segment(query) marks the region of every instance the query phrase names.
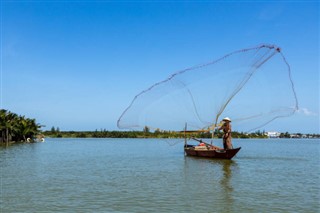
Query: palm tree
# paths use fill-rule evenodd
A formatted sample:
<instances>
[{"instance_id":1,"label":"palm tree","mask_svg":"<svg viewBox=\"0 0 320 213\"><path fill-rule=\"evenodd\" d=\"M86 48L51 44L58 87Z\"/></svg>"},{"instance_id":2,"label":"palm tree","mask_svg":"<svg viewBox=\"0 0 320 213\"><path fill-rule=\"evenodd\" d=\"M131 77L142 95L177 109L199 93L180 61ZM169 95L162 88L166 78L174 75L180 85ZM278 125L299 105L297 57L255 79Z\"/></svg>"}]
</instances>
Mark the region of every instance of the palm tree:
<instances>
[{"instance_id":1,"label":"palm tree","mask_svg":"<svg viewBox=\"0 0 320 213\"><path fill-rule=\"evenodd\" d=\"M39 130L41 126L42 125L37 124L35 119L25 118L24 116L20 116L17 127L17 133L19 140L27 141L27 138L29 138L33 139L35 135L39 133L40 132Z\"/></svg>"},{"instance_id":2,"label":"palm tree","mask_svg":"<svg viewBox=\"0 0 320 213\"><path fill-rule=\"evenodd\" d=\"M7 126L7 143L9 143L9 140L12 140L12 138L16 125L16 121L18 117L18 115L14 113L10 112L9 112L7 116L7 120L6 124L7 122L6 128Z\"/></svg>"},{"instance_id":3,"label":"palm tree","mask_svg":"<svg viewBox=\"0 0 320 213\"><path fill-rule=\"evenodd\" d=\"M3 142L1 143L5 142L6 125L6 118L7 110L1 109L0 112L0 124L1 140L0 142Z\"/></svg>"},{"instance_id":4,"label":"palm tree","mask_svg":"<svg viewBox=\"0 0 320 213\"><path fill-rule=\"evenodd\" d=\"M27 138L34 138L34 136L40 132L41 125L36 123L36 119L25 118L25 116L19 116L15 113L2 109L0 111L0 130L1 134L0 135L1 139L0 142L4 142L9 143L9 141L27 141Z\"/></svg>"},{"instance_id":5,"label":"palm tree","mask_svg":"<svg viewBox=\"0 0 320 213\"><path fill-rule=\"evenodd\" d=\"M2 109L0 111L1 122L0 125L1 130L2 142L6 142L8 145L9 141L10 140L11 140L13 135L12 135L18 115L9 111Z\"/></svg>"}]
</instances>

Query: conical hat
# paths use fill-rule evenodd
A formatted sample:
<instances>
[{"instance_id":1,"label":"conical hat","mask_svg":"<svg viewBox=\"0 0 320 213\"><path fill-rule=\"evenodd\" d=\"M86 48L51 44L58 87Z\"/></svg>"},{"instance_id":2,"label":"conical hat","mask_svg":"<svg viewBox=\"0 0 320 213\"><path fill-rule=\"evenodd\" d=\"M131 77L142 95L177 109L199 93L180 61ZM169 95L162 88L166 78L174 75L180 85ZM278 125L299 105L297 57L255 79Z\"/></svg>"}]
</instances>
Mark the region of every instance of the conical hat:
<instances>
[{"instance_id":1,"label":"conical hat","mask_svg":"<svg viewBox=\"0 0 320 213\"><path fill-rule=\"evenodd\" d=\"M225 117L223 120L223 121L227 121L231 122L231 119L229 117Z\"/></svg>"}]
</instances>

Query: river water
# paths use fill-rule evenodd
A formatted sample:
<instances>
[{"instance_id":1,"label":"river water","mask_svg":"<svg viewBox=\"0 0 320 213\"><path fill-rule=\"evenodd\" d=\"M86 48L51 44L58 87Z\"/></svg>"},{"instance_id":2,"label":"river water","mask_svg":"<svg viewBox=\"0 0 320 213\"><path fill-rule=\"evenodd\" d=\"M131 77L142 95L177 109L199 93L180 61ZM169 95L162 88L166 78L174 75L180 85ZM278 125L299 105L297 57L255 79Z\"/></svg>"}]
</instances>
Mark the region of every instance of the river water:
<instances>
[{"instance_id":1,"label":"river water","mask_svg":"<svg viewBox=\"0 0 320 213\"><path fill-rule=\"evenodd\" d=\"M233 160L218 160L190 157L186 157L183 152L183 143L179 143L173 146L168 145L180 140L134 139L47 139L45 143L25 144L13 145L7 148L0 147L1 185L0 213L19 212L155 212L226 212L320 212L320 141L313 139L261 139L233 140L234 147L243 147ZM221 145L221 141L217 140L216 145Z\"/></svg>"}]
</instances>

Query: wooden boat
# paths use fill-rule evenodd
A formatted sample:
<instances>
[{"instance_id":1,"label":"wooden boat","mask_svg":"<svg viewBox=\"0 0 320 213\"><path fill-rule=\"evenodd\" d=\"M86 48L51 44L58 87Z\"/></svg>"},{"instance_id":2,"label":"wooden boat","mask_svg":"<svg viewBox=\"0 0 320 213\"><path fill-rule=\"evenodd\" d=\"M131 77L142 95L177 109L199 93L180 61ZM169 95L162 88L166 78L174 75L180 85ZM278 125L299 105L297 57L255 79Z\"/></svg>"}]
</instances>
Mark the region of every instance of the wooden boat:
<instances>
[{"instance_id":1,"label":"wooden boat","mask_svg":"<svg viewBox=\"0 0 320 213\"><path fill-rule=\"evenodd\" d=\"M238 152L241 148L241 147L233 149L228 149L226 150L222 149L218 149L208 146L201 146L189 145L185 145L184 148L185 153L189 156L202 157L210 158L227 159L232 159Z\"/></svg>"},{"instance_id":2,"label":"wooden boat","mask_svg":"<svg viewBox=\"0 0 320 213\"><path fill-rule=\"evenodd\" d=\"M191 145L187 144L187 141L185 137L185 141L184 150L187 156L204 157L208 158L227 159L231 159L238 153L241 148L241 147L236 148L232 149L228 149L226 150L217 146L207 143L199 139L195 138L190 138L200 143L200 145Z\"/></svg>"}]
</instances>

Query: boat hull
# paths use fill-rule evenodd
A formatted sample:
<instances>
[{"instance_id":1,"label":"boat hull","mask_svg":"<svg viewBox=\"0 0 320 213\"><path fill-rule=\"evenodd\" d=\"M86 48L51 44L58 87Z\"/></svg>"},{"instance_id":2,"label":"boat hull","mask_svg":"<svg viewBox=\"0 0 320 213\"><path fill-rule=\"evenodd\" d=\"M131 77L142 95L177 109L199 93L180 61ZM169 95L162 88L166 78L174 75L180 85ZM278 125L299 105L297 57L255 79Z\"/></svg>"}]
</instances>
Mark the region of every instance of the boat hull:
<instances>
[{"instance_id":1,"label":"boat hull","mask_svg":"<svg viewBox=\"0 0 320 213\"><path fill-rule=\"evenodd\" d=\"M187 156L192 156L209 158L226 159L232 159L238 152L241 148L241 147L233 149L223 150L214 150L210 149L206 150L195 150L197 149L193 146L186 146L184 149Z\"/></svg>"}]
</instances>

